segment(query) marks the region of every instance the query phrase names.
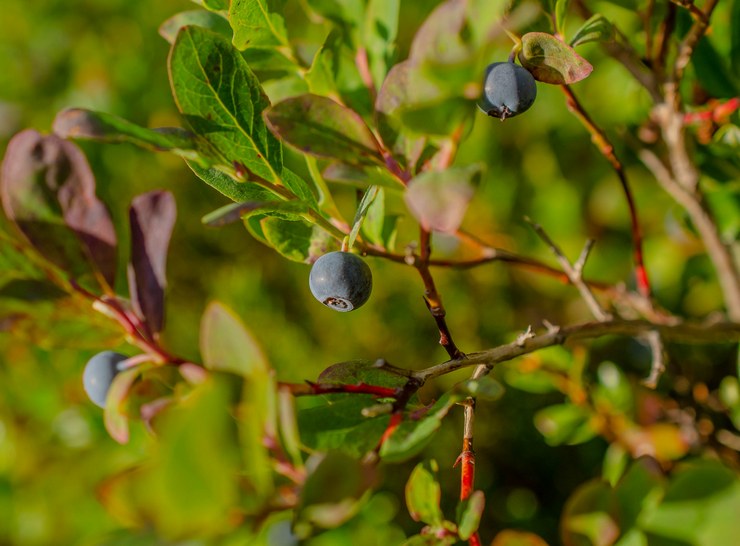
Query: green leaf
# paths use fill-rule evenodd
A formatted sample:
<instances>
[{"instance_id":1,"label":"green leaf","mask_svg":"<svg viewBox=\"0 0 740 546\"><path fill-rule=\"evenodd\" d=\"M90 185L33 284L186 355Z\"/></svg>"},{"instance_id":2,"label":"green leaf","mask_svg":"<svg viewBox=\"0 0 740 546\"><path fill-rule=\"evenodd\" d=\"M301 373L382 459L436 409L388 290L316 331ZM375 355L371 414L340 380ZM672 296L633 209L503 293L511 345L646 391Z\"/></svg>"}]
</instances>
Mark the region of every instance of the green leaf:
<instances>
[{"instance_id":1,"label":"green leaf","mask_svg":"<svg viewBox=\"0 0 740 546\"><path fill-rule=\"evenodd\" d=\"M319 451L338 450L358 459L376 448L389 422L389 416L366 417L362 415L362 410L373 405L376 401L372 396L355 394L337 394L322 397L325 403L319 406L298 411L298 428L302 442L308 448Z\"/></svg>"},{"instance_id":2,"label":"green leaf","mask_svg":"<svg viewBox=\"0 0 740 546\"><path fill-rule=\"evenodd\" d=\"M265 112L265 118L273 132L288 143L307 154L338 160L349 164L358 166L378 164L383 166L383 159L379 151L377 142L367 126L358 114L326 97L309 94L288 99L273 106Z\"/></svg>"},{"instance_id":3,"label":"green leaf","mask_svg":"<svg viewBox=\"0 0 740 546\"><path fill-rule=\"evenodd\" d=\"M568 7L570 0L557 0L555 6L555 12L556 28L557 32L560 36L565 37L565 21Z\"/></svg>"},{"instance_id":4,"label":"green leaf","mask_svg":"<svg viewBox=\"0 0 740 546\"><path fill-rule=\"evenodd\" d=\"M229 11L229 21L234 31L233 45L240 50L252 47L277 46L289 47L284 19L282 15L284 0L231 0Z\"/></svg>"},{"instance_id":5,"label":"green leaf","mask_svg":"<svg viewBox=\"0 0 740 546\"><path fill-rule=\"evenodd\" d=\"M467 380L457 385L455 389L466 394L477 398L481 400L490 401L494 401L500 399L504 393L504 387L497 380L490 376L486 375L478 379L473 379Z\"/></svg>"},{"instance_id":6,"label":"green leaf","mask_svg":"<svg viewBox=\"0 0 740 546\"><path fill-rule=\"evenodd\" d=\"M431 440L441 425L442 420L456 403L467 397L465 393L451 391L444 394L428 411L422 418L415 420L405 419L384 442L380 451L380 456L387 462L397 462L405 460L419 453Z\"/></svg>"},{"instance_id":7,"label":"green leaf","mask_svg":"<svg viewBox=\"0 0 740 546\"><path fill-rule=\"evenodd\" d=\"M430 533L426 534L413 535L401 544L401 546L451 546L457 542L454 536L448 536L439 537L433 534Z\"/></svg>"},{"instance_id":8,"label":"green leaf","mask_svg":"<svg viewBox=\"0 0 740 546\"><path fill-rule=\"evenodd\" d=\"M334 451L324 454L318 454L307 461L307 467L312 469L303 486L294 524L299 536L303 536L311 527L316 526L326 529L338 526L357 514L363 502L367 497L367 493L375 480L375 468L341 452Z\"/></svg>"},{"instance_id":9,"label":"green leaf","mask_svg":"<svg viewBox=\"0 0 740 546\"><path fill-rule=\"evenodd\" d=\"M174 44L179 30L183 27L192 25L202 27L208 29L221 35L231 41L233 33L231 28L227 19L221 15L212 11L200 10L191 10L176 14L165 21L161 24L158 30L160 35L170 44Z\"/></svg>"},{"instance_id":10,"label":"green leaf","mask_svg":"<svg viewBox=\"0 0 740 546\"><path fill-rule=\"evenodd\" d=\"M183 28L179 33L170 53L169 60L170 81L176 102L194 132L210 144L210 152L220 159L219 164L231 168L238 162L251 174L275 184L280 184L282 168L282 150L280 144L267 129L262 118L262 111L270 104L256 78L238 51L224 37L205 29L190 26Z\"/></svg>"},{"instance_id":11,"label":"green leaf","mask_svg":"<svg viewBox=\"0 0 740 546\"><path fill-rule=\"evenodd\" d=\"M410 516L416 521L420 521L436 527L441 526L444 519L440 506L441 494L441 488L437 480L438 466L435 460L429 460L418 464L411 473L405 488L406 501Z\"/></svg>"},{"instance_id":12,"label":"green leaf","mask_svg":"<svg viewBox=\"0 0 740 546\"><path fill-rule=\"evenodd\" d=\"M279 195L254 183L242 182L237 181L231 176L215 168L209 168L203 167L194 162L187 162L188 167L202 180L225 196L236 202L262 201L263 202L274 201Z\"/></svg>"},{"instance_id":13,"label":"green leaf","mask_svg":"<svg viewBox=\"0 0 740 546\"><path fill-rule=\"evenodd\" d=\"M478 530L485 505L485 496L483 491L477 490L472 493L466 500L462 501L459 510L460 515L458 519L458 535L461 540L467 540Z\"/></svg>"},{"instance_id":14,"label":"green leaf","mask_svg":"<svg viewBox=\"0 0 740 546\"><path fill-rule=\"evenodd\" d=\"M383 361L359 360L352 360L331 365L322 372L316 381L321 384L336 384L340 385L365 383L371 385L386 387L397 388L403 387L407 382L407 378L391 371L382 366Z\"/></svg>"},{"instance_id":15,"label":"green leaf","mask_svg":"<svg viewBox=\"0 0 740 546\"><path fill-rule=\"evenodd\" d=\"M380 187L376 186L370 186L363 196L355 214L351 231L350 232L348 240L348 244L349 248L352 248L362 226L370 207L378 195Z\"/></svg>"},{"instance_id":16,"label":"green leaf","mask_svg":"<svg viewBox=\"0 0 740 546\"><path fill-rule=\"evenodd\" d=\"M266 243L285 257L295 262L311 263L312 259L321 255L323 250L328 249L331 239L324 230L316 226L312 226L301 220L288 220L271 216L260 220L260 226Z\"/></svg>"},{"instance_id":17,"label":"green leaf","mask_svg":"<svg viewBox=\"0 0 740 546\"><path fill-rule=\"evenodd\" d=\"M585 22L578 30L570 42L570 47L576 47L585 43L592 42L605 42L610 41L614 38L615 32L614 27L610 21L600 14L595 14Z\"/></svg>"},{"instance_id":18,"label":"green leaf","mask_svg":"<svg viewBox=\"0 0 740 546\"><path fill-rule=\"evenodd\" d=\"M619 367L612 362L607 361L600 364L597 371L598 384L593 390L593 396L596 406L612 413L631 413L633 404L632 388L627 378Z\"/></svg>"},{"instance_id":19,"label":"green leaf","mask_svg":"<svg viewBox=\"0 0 740 546\"><path fill-rule=\"evenodd\" d=\"M679 540L700 546L708 546L722 544L732 544L736 541L738 509L740 505L740 483L737 474L717 461L709 460L695 461L680 468L671 479L661 503L655 510L640 517L640 527L648 533L669 539Z\"/></svg>"},{"instance_id":20,"label":"green leaf","mask_svg":"<svg viewBox=\"0 0 740 546\"><path fill-rule=\"evenodd\" d=\"M637 526L642 519L652 513L663 495L664 481L660 467L656 461L647 457L635 461L618 483L614 490L616 500L618 504L618 523L623 533Z\"/></svg>"},{"instance_id":21,"label":"green leaf","mask_svg":"<svg viewBox=\"0 0 740 546\"><path fill-rule=\"evenodd\" d=\"M385 211L385 189L379 188L376 196L368 207L364 222L362 223L361 232L364 238L371 243L375 244L387 249L392 250L394 246L398 216L386 216Z\"/></svg>"},{"instance_id":22,"label":"green leaf","mask_svg":"<svg viewBox=\"0 0 740 546\"><path fill-rule=\"evenodd\" d=\"M731 45L730 54L730 67L735 77L740 79L740 26L733 24L729 26L731 35L730 38ZM734 0L730 9L729 20L732 21L736 21L740 20L740 0Z\"/></svg>"},{"instance_id":23,"label":"green leaf","mask_svg":"<svg viewBox=\"0 0 740 546\"><path fill-rule=\"evenodd\" d=\"M726 61L713 45L710 39L705 36L698 43L690 60L700 85L715 98L732 98L737 96L740 92L737 84L730 72Z\"/></svg>"},{"instance_id":24,"label":"green leaf","mask_svg":"<svg viewBox=\"0 0 740 546\"><path fill-rule=\"evenodd\" d=\"M211 227L220 227L232 223L240 221L245 217L255 213L282 213L278 216L285 218L288 217L292 219L304 212L308 211L309 207L307 204L299 201L282 201L260 202L249 201L247 202L230 204L220 208L204 216L201 220L202 223Z\"/></svg>"},{"instance_id":25,"label":"green leaf","mask_svg":"<svg viewBox=\"0 0 740 546\"><path fill-rule=\"evenodd\" d=\"M564 444L572 445L585 442L597 435L590 423L591 413L588 409L581 406L566 403L546 407L535 414L535 425L550 446Z\"/></svg>"},{"instance_id":26,"label":"green leaf","mask_svg":"<svg viewBox=\"0 0 740 546\"><path fill-rule=\"evenodd\" d=\"M451 167L443 171L427 171L423 172L411 180L405 193L405 201L410 211L425 229L453 234L460 227L469 203L482 176L482 165L471 165L466 167Z\"/></svg>"},{"instance_id":27,"label":"green leaf","mask_svg":"<svg viewBox=\"0 0 740 546\"><path fill-rule=\"evenodd\" d=\"M380 87L391 65L396 47L395 42L397 35L399 16L400 0L368 0L363 22L360 41L368 55L370 72L376 88Z\"/></svg>"},{"instance_id":28,"label":"green leaf","mask_svg":"<svg viewBox=\"0 0 740 546\"><path fill-rule=\"evenodd\" d=\"M564 508L561 520L561 536L564 544L586 544L594 546L614 544L620 533L620 529L616 517L617 507L614 494L608 484L598 480L593 480L581 485L568 500Z\"/></svg>"},{"instance_id":29,"label":"green leaf","mask_svg":"<svg viewBox=\"0 0 740 546\"><path fill-rule=\"evenodd\" d=\"M84 109L73 108L64 110L58 113L53 124L53 131L62 138L85 139L116 143L127 142L152 151L169 151L188 159L196 161L200 159L197 140L195 136L187 131L177 128L148 129L113 115Z\"/></svg>"},{"instance_id":30,"label":"green leaf","mask_svg":"<svg viewBox=\"0 0 740 546\"><path fill-rule=\"evenodd\" d=\"M520 63L531 72L536 79L542 82L559 85L575 83L585 78L592 72L593 66L577 54L573 49L550 34L539 32L529 32L522 37L522 48L518 56Z\"/></svg>"},{"instance_id":31,"label":"green leaf","mask_svg":"<svg viewBox=\"0 0 740 546\"><path fill-rule=\"evenodd\" d=\"M208 369L228 372L247 377L256 376L260 377L269 373L270 367L264 354L256 340L234 313L219 302L212 302L207 307L202 317L200 331L200 347L204 365Z\"/></svg>"},{"instance_id":32,"label":"green leaf","mask_svg":"<svg viewBox=\"0 0 740 546\"><path fill-rule=\"evenodd\" d=\"M227 10L229 7L230 0L201 0L203 5L210 10L216 11Z\"/></svg>"}]
</instances>

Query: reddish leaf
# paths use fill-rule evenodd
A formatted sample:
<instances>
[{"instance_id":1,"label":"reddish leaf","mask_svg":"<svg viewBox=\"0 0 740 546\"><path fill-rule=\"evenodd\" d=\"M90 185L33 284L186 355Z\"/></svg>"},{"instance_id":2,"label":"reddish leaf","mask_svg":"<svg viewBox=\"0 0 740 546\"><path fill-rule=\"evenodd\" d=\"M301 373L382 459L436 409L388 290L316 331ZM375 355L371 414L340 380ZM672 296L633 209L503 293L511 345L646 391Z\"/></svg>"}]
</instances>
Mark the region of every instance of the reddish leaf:
<instances>
[{"instance_id":1,"label":"reddish leaf","mask_svg":"<svg viewBox=\"0 0 740 546\"><path fill-rule=\"evenodd\" d=\"M551 84L571 84L586 78L593 71L593 66L575 52L571 47L549 34L541 32L529 32L522 37L522 49L519 53L518 58L522 65L529 70L538 81Z\"/></svg>"},{"instance_id":2,"label":"reddish leaf","mask_svg":"<svg viewBox=\"0 0 740 546\"><path fill-rule=\"evenodd\" d=\"M176 216L176 208L174 199L171 193L164 191L153 191L134 198L130 210L131 244L131 262L129 268L129 284L132 302L137 312L147 323L153 332L161 331L164 320L164 294L166 286L166 262L169 243Z\"/></svg>"},{"instance_id":3,"label":"reddish leaf","mask_svg":"<svg viewBox=\"0 0 740 546\"><path fill-rule=\"evenodd\" d=\"M26 130L16 135L9 144L3 164L0 192L5 213L18 227L32 245L47 259L75 276L92 273L109 286L113 286L116 267L116 234L106 207L95 195L95 179L83 153L73 144L54 135L44 136L34 130Z\"/></svg>"}]
</instances>

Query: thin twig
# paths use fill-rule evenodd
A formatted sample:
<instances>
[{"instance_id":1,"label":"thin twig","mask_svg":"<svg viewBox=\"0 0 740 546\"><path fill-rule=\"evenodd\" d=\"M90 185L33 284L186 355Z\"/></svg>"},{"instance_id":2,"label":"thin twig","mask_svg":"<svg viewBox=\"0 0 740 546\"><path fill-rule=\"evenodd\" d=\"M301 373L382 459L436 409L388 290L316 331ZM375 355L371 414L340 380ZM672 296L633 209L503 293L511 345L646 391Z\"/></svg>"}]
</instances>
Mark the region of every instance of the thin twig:
<instances>
[{"instance_id":1,"label":"thin twig","mask_svg":"<svg viewBox=\"0 0 740 546\"><path fill-rule=\"evenodd\" d=\"M592 141L609 163L620 181L627 203L630 217L633 246L633 258L635 265L636 284L640 293L649 300L651 294L651 288L644 263L642 244L642 233L634 197L623 165L614 151L614 147L603 130L594 122L568 85L562 85L561 87L566 96L568 108L584 126L591 135Z\"/></svg>"},{"instance_id":2,"label":"thin twig","mask_svg":"<svg viewBox=\"0 0 740 546\"><path fill-rule=\"evenodd\" d=\"M684 208L699 234L714 265L723 295L728 314L731 320L740 322L740 276L733 258L731 249L723 242L716 223L712 214L702 196L700 192L692 192L680 183L669 169L654 152L646 148L638 149L638 155L644 164L650 169L661 186L672 198Z\"/></svg>"},{"instance_id":3,"label":"thin twig","mask_svg":"<svg viewBox=\"0 0 740 546\"><path fill-rule=\"evenodd\" d=\"M497 363L505 361L549 347L572 341L596 338L607 336L618 336L637 337L645 335L652 331L657 331L663 340L689 344L735 343L740 340L740 323L736 322L695 323L677 322L670 324L661 324L643 320L613 320L605 322L594 322L582 323L566 327L549 326L546 332L522 341L515 341L511 343L482 351L467 354L465 359L452 360L423 369L415 371L414 375L421 384L429 380L466 367L484 365L490 368Z\"/></svg>"},{"instance_id":4,"label":"thin twig","mask_svg":"<svg viewBox=\"0 0 740 546\"><path fill-rule=\"evenodd\" d=\"M659 379L666 368L665 363L665 351L661 336L657 331L653 330L644 336L650 346L652 354L652 360L650 372L647 378L643 379L643 384L648 387L654 389L656 388Z\"/></svg>"},{"instance_id":5,"label":"thin twig","mask_svg":"<svg viewBox=\"0 0 740 546\"><path fill-rule=\"evenodd\" d=\"M528 219L525 219L532 227L538 235L548 246L555 255L563 270L569 278L571 283L577 288L582 298L587 305L594 316L597 320L606 321L612 318L610 314L604 310L582 278L582 270L593 242L588 240L575 267L570 262L561 250L547 234L540 225Z\"/></svg>"}]
</instances>

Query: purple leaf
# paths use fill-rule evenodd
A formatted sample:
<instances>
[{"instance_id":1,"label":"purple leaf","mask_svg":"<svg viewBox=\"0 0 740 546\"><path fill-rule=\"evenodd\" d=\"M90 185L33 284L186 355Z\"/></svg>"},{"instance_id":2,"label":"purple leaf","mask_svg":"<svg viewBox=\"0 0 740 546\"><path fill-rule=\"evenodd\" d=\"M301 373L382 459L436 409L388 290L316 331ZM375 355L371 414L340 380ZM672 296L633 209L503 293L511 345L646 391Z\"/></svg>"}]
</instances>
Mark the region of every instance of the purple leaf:
<instances>
[{"instance_id":1,"label":"purple leaf","mask_svg":"<svg viewBox=\"0 0 740 546\"><path fill-rule=\"evenodd\" d=\"M131 234L131 262L129 266L129 285L132 303L137 312L147 323L153 334L162 330L164 319L164 294L166 286L166 262L169 243L176 216L176 205L171 193L164 191L154 191L135 197L129 211Z\"/></svg>"},{"instance_id":2,"label":"purple leaf","mask_svg":"<svg viewBox=\"0 0 740 546\"><path fill-rule=\"evenodd\" d=\"M546 83L558 85L575 83L587 77L593 71L593 66L578 54L569 46L550 34L539 32L531 32L522 36L522 48L518 55L520 63L532 73L536 80Z\"/></svg>"},{"instance_id":3,"label":"purple leaf","mask_svg":"<svg viewBox=\"0 0 740 546\"><path fill-rule=\"evenodd\" d=\"M116 268L116 250L117 240L112 221L105 206L95 195L95 179L83 153L73 144L54 135L44 136L30 129L16 135L9 143L3 163L0 193L4 210L8 218L14 222L30 243L48 260L76 277L91 273L109 287L113 286Z\"/></svg>"},{"instance_id":4,"label":"purple leaf","mask_svg":"<svg viewBox=\"0 0 740 546\"><path fill-rule=\"evenodd\" d=\"M424 172L412 179L405 193L405 201L410 211L425 229L439 232L452 233L458 229L464 217L469 203L473 196L476 185L482 174L480 165L472 165L465 167L452 167L443 171L430 171Z\"/></svg>"}]
</instances>

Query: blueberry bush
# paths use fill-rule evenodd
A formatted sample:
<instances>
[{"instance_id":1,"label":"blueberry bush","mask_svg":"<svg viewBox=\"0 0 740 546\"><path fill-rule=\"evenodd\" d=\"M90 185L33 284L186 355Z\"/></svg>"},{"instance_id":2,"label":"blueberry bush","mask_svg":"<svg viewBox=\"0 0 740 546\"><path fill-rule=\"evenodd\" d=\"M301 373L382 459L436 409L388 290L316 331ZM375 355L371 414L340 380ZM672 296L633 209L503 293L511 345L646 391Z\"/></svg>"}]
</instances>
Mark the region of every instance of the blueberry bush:
<instances>
[{"instance_id":1,"label":"blueberry bush","mask_svg":"<svg viewBox=\"0 0 740 546\"><path fill-rule=\"evenodd\" d=\"M738 256L740 140L740 0L543 0L539 1L227 0L45 3L32 15L21 0L9 0L0 43L10 54L7 75L0 75L0 137L4 147L0 188L0 506L0 543L285 545L706 546L734 543L740 507L740 260Z\"/></svg>"}]
</instances>

